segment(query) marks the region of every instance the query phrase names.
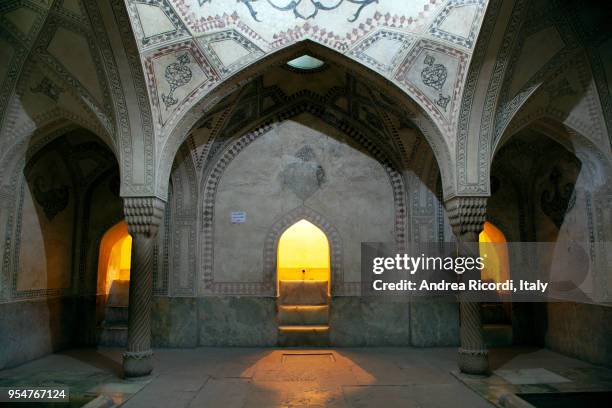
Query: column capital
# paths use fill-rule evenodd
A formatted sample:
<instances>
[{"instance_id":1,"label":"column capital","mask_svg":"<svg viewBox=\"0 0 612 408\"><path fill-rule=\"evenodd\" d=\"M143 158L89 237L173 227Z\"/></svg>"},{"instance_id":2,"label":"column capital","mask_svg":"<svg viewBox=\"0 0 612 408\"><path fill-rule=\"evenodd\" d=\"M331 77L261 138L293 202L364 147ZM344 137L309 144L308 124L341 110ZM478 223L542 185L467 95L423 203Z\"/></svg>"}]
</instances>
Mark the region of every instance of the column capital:
<instances>
[{"instance_id":1,"label":"column capital","mask_svg":"<svg viewBox=\"0 0 612 408\"><path fill-rule=\"evenodd\" d=\"M165 202L157 197L150 196L148 197L123 197L125 219L128 225L128 230L131 235L139 234L149 237L153 237L156 235L163 218L165 206Z\"/></svg>"},{"instance_id":2,"label":"column capital","mask_svg":"<svg viewBox=\"0 0 612 408\"><path fill-rule=\"evenodd\" d=\"M445 201L445 207L447 211L449 222L452 227L454 232L458 239L463 239L469 241L478 241L478 234L482 231L486 216L487 197L473 196L455 196Z\"/></svg>"}]
</instances>

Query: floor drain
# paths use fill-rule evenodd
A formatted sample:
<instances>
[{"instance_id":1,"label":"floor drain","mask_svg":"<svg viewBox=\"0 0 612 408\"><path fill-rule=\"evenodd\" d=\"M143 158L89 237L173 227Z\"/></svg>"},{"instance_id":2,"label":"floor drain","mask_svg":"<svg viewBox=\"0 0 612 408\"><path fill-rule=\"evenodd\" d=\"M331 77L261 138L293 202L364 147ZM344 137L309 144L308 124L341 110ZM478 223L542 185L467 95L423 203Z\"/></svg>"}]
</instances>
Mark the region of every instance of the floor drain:
<instances>
[{"instance_id":1,"label":"floor drain","mask_svg":"<svg viewBox=\"0 0 612 408\"><path fill-rule=\"evenodd\" d=\"M293 363L293 362L302 364L306 363L311 364L317 364L324 363L335 362L335 358L333 353L283 353L281 361L283 363L290 362L288 363Z\"/></svg>"}]
</instances>

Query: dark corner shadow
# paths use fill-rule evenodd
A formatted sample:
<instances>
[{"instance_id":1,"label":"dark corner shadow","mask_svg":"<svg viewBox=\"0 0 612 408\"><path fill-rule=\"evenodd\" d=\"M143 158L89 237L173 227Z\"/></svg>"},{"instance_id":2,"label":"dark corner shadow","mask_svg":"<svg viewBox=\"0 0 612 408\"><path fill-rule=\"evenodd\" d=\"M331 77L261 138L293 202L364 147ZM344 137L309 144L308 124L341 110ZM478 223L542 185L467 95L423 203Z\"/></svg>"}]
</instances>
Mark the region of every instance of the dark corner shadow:
<instances>
[{"instance_id":1,"label":"dark corner shadow","mask_svg":"<svg viewBox=\"0 0 612 408\"><path fill-rule=\"evenodd\" d=\"M121 356L117 359L111 357L98 351L96 348L77 348L58 352L58 353L75 359L81 362L85 363L103 371L110 373L120 378L123 378L123 369L121 360Z\"/></svg>"},{"instance_id":2,"label":"dark corner shadow","mask_svg":"<svg viewBox=\"0 0 612 408\"><path fill-rule=\"evenodd\" d=\"M489 368L491 372L501 368L506 364L517 357L521 355L530 354L542 349L544 347L528 346L510 346L512 347L497 348L489 349Z\"/></svg>"}]
</instances>

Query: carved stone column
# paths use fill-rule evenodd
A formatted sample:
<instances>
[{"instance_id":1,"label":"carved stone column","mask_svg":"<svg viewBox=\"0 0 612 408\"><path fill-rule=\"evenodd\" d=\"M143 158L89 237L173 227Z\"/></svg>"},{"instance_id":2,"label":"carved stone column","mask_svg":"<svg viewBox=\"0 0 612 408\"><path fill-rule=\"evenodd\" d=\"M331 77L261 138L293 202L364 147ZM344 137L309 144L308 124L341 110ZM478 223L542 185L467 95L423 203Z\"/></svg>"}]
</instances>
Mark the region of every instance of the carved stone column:
<instances>
[{"instance_id":1,"label":"carved stone column","mask_svg":"<svg viewBox=\"0 0 612 408\"><path fill-rule=\"evenodd\" d=\"M132 248L129 295L128 340L127 350L123 355L123 364L125 377L133 377L149 375L152 370L151 329L150 319L154 257L154 247L156 235L163 216L165 202L153 197L124 198L124 212L129 232L132 237Z\"/></svg>"},{"instance_id":2,"label":"carved stone column","mask_svg":"<svg viewBox=\"0 0 612 408\"><path fill-rule=\"evenodd\" d=\"M480 303L472 300L468 293L461 293L460 298L460 337L461 345L458 352L458 366L463 373L484 375L488 373L488 354L483 337ZM451 226L457 239L458 251L458 256L479 257L478 247L479 235L483 228L486 212L486 197L455 197L445 202ZM467 280L468 276L463 275L462 279Z\"/></svg>"}]
</instances>

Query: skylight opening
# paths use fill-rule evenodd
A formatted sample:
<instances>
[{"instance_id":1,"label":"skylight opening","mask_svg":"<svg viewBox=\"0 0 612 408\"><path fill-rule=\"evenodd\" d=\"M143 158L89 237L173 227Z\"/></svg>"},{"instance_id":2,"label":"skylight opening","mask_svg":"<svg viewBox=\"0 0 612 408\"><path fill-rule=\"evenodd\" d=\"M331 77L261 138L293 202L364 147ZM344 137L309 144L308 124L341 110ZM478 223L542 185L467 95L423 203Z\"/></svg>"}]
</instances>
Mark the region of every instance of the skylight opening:
<instances>
[{"instance_id":1,"label":"skylight opening","mask_svg":"<svg viewBox=\"0 0 612 408\"><path fill-rule=\"evenodd\" d=\"M293 68L304 70L313 70L322 67L324 64L324 62L318 59L306 54L301 56L287 62L287 65Z\"/></svg>"}]
</instances>

